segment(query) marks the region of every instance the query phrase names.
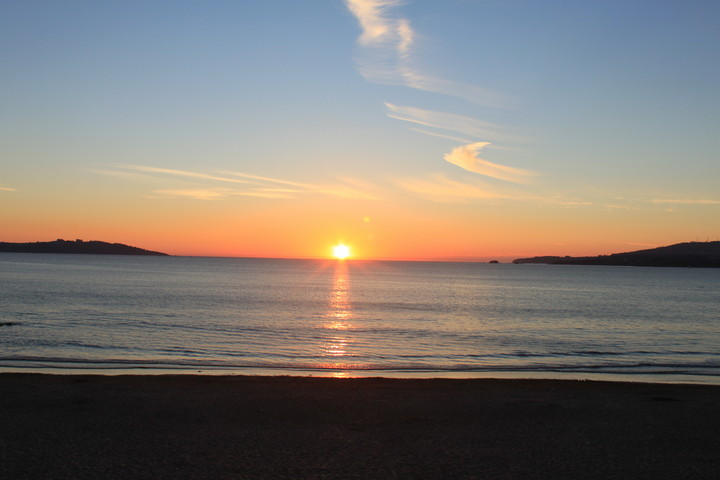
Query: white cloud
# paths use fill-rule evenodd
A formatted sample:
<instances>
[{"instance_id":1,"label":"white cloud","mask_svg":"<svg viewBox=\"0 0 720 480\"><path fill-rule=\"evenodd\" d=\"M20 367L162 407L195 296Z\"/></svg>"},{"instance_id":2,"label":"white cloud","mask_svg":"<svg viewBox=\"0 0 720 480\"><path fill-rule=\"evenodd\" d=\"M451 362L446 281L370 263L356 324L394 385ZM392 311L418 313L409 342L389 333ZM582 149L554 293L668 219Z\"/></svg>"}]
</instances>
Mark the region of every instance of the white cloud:
<instances>
[{"instance_id":1,"label":"white cloud","mask_svg":"<svg viewBox=\"0 0 720 480\"><path fill-rule=\"evenodd\" d=\"M500 125L489 122L480 121L474 118L456 114L413 107L397 105L385 102L388 111L387 115L391 118L432 128L457 132L471 137L476 140L485 139L492 139L496 141L522 141L522 139L505 133Z\"/></svg>"},{"instance_id":2,"label":"white cloud","mask_svg":"<svg viewBox=\"0 0 720 480\"><path fill-rule=\"evenodd\" d=\"M375 187L356 180L344 178L330 185L302 183L288 180L232 171L198 172L138 165L121 164L112 169L92 170L96 173L163 183L165 188L154 189L154 194L166 197L181 197L205 200L234 196L241 196L282 199L294 198L300 195L316 194L344 198L375 200L379 198L374 191ZM229 183L236 184L235 188L219 188L212 185L217 183Z\"/></svg>"},{"instance_id":3,"label":"white cloud","mask_svg":"<svg viewBox=\"0 0 720 480\"><path fill-rule=\"evenodd\" d=\"M428 74L417 67L413 61L413 50L417 43L418 35L407 18L393 16L392 11L404 2L397 0L345 0L349 10L357 19L362 31L357 41L363 48L362 55L357 61L359 72L369 81L375 83L406 86L412 88L461 98L473 103L498 108L509 108L513 103L508 97L497 92L474 85L451 81Z\"/></svg>"},{"instance_id":4,"label":"white cloud","mask_svg":"<svg viewBox=\"0 0 720 480\"><path fill-rule=\"evenodd\" d=\"M440 138L444 138L456 142L465 144L473 142L466 138L459 137L436 132L434 132L418 128L412 128L411 126L410 130L426 135Z\"/></svg>"},{"instance_id":5,"label":"white cloud","mask_svg":"<svg viewBox=\"0 0 720 480\"><path fill-rule=\"evenodd\" d=\"M367 184L347 178L339 179L337 184L332 185L310 184L248 174L240 172L223 172L224 174L236 176L248 179L252 179L270 184L288 185L297 187L296 193L313 193L345 198L350 198L374 200L379 199L376 195L369 192L374 188Z\"/></svg>"},{"instance_id":6,"label":"white cloud","mask_svg":"<svg viewBox=\"0 0 720 480\"><path fill-rule=\"evenodd\" d=\"M243 178L254 183L262 183L277 184L293 186L303 189L308 189L312 188L312 185L304 183L269 177L262 176L240 172L232 171L221 171L220 174Z\"/></svg>"},{"instance_id":7,"label":"white cloud","mask_svg":"<svg viewBox=\"0 0 720 480\"><path fill-rule=\"evenodd\" d=\"M414 41L415 33L410 25L409 21L403 18L398 21L397 26L397 33L399 37L399 41L397 47L398 53L402 56L407 56L409 53Z\"/></svg>"},{"instance_id":8,"label":"white cloud","mask_svg":"<svg viewBox=\"0 0 720 480\"><path fill-rule=\"evenodd\" d=\"M511 109L515 108L517 101L508 96L492 90L475 85L443 79L422 72L407 65L401 65L400 74L402 81L406 86L421 90L460 98L471 103L488 107L503 109Z\"/></svg>"},{"instance_id":9,"label":"white cloud","mask_svg":"<svg viewBox=\"0 0 720 480\"><path fill-rule=\"evenodd\" d=\"M536 174L531 171L497 164L478 157L479 152L490 143L487 142L478 142L455 148L443 157L445 160L466 170L475 173L494 178L516 183L527 183L529 178Z\"/></svg>"},{"instance_id":10,"label":"white cloud","mask_svg":"<svg viewBox=\"0 0 720 480\"><path fill-rule=\"evenodd\" d=\"M400 5L402 2L398 0L346 0L346 4L349 10L355 15L359 22L363 31L358 41L363 45L367 46L392 41L395 37L399 35L398 31L397 21L387 17L387 13L389 9Z\"/></svg>"},{"instance_id":11,"label":"white cloud","mask_svg":"<svg viewBox=\"0 0 720 480\"><path fill-rule=\"evenodd\" d=\"M348 8L357 19L363 31L357 41L362 47L362 55L358 61L358 70L369 81L382 84L403 85L415 89L458 97L473 103L498 108L509 108L512 102L505 96L479 86L454 82L428 74L417 67L413 57L419 38L408 19L394 14L394 10L402 4L401 0L344 0ZM424 134L453 140L465 144L444 155L445 160L468 171L494 178L517 183L526 183L534 173L526 170L496 164L477 156L479 150L489 145L488 140L495 142L523 142L522 138L509 134L500 125L457 114L386 103L388 117L424 127L424 129L412 129ZM450 181L446 179L436 180L432 185L416 180L412 183L402 182L402 188L426 188L437 193L436 197L453 198L444 191ZM477 195L485 192L474 188L469 193ZM454 133L473 139L459 138Z\"/></svg>"}]
</instances>

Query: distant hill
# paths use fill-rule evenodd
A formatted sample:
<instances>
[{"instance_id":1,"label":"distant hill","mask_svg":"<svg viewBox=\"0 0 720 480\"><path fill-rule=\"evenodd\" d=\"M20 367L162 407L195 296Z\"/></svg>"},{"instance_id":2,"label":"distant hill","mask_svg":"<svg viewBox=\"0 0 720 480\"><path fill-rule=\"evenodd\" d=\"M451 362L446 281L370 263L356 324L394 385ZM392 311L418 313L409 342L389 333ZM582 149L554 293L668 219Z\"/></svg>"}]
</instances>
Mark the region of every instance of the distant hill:
<instances>
[{"instance_id":1,"label":"distant hill","mask_svg":"<svg viewBox=\"0 0 720 480\"><path fill-rule=\"evenodd\" d=\"M89 241L77 240L71 241L60 239L54 241L46 242L18 243L0 242L0 252L27 253L56 253L79 254L131 255L144 255L167 256L168 254L159 252L151 251L118 243L110 243L99 241Z\"/></svg>"},{"instance_id":2,"label":"distant hill","mask_svg":"<svg viewBox=\"0 0 720 480\"><path fill-rule=\"evenodd\" d=\"M616 254L595 256L591 257L549 256L516 259L512 263L519 264L532 263L551 264L584 265L646 266L683 267L714 268L720 268L720 241L712 242L689 242L656 248Z\"/></svg>"}]
</instances>

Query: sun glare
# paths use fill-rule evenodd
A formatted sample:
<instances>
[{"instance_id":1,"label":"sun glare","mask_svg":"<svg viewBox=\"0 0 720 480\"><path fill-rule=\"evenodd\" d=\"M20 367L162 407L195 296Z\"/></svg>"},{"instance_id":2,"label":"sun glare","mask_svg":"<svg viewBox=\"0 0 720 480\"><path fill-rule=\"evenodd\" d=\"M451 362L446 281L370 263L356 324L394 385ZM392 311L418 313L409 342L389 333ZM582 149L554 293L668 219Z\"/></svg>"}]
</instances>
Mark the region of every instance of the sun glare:
<instances>
[{"instance_id":1,"label":"sun glare","mask_svg":"<svg viewBox=\"0 0 720 480\"><path fill-rule=\"evenodd\" d=\"M333 247L333 256L338 259L342 260L347 259L350 255L350 248L344 244L340 244Z\"/></svg>"}]
</instances>

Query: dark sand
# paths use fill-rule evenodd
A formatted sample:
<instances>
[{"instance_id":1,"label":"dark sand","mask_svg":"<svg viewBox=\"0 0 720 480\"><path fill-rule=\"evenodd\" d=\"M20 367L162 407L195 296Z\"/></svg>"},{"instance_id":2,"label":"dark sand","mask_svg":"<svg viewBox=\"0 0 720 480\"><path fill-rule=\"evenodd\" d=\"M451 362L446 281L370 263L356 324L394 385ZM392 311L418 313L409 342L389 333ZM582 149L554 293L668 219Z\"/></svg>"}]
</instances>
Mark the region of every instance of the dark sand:
<instances>
[{"instance_id":1,"label":"dark sand","mask_svg":"<svg viewBox=\"0 0 720 480\"><path fill-rule=\"evenodd\" d=\"M720 386L671 385L537 380L447 380L337 379L281 377L147 376L56 376L0 374L0 479L530 479L720 479Z\"/></svg>"}]
</instances>

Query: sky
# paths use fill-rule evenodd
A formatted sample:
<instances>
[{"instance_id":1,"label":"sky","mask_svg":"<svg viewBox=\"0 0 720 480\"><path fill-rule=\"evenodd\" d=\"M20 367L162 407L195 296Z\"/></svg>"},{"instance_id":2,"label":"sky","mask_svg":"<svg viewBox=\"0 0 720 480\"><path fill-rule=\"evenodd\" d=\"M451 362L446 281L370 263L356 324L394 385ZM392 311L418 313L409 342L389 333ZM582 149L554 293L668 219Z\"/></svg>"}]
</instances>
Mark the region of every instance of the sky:
<instances>
[{"instance_id":1,"label":"sky","mask_svg":"<svg viewBox=\"0 0 720 480\"><path fill-rule=\"evenodd\" d=\"M6 0L0 8L0 241L21 242L79 238L123 243L177 255L326 258L338 242L350 246L353 258L411 260L501 260L538 255L597 255L720 237L720 92L720 3L713 0L272 0L262 1L216 0Z\"/></svg>"}]
</instances>

